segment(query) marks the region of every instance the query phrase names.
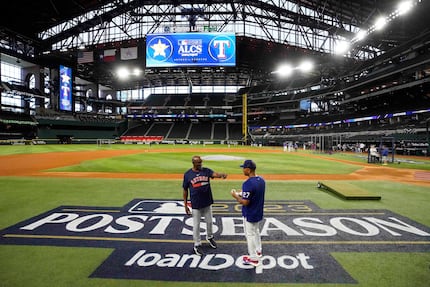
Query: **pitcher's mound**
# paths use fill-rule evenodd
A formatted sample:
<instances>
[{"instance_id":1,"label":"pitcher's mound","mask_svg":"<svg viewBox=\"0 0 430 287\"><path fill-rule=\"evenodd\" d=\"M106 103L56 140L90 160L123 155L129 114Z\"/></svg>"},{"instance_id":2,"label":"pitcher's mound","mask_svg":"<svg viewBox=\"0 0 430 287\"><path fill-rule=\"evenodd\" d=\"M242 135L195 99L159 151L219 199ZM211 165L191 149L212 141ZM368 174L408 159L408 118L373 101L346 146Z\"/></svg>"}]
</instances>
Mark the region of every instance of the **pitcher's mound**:
<instances>
[{"instance_id":1,"label":"pitcher's mound","mask_svg":"<svg viewBox=\"0 0 430 287\"><path fill-rule=\"evenodd\" d=\"M212 155L202 156L203 161L204 160L211 161L229 161L240 160L244 160L244 158L242 157L226 155L219 154L221 155Z\"/></svg>"}]
</instances>

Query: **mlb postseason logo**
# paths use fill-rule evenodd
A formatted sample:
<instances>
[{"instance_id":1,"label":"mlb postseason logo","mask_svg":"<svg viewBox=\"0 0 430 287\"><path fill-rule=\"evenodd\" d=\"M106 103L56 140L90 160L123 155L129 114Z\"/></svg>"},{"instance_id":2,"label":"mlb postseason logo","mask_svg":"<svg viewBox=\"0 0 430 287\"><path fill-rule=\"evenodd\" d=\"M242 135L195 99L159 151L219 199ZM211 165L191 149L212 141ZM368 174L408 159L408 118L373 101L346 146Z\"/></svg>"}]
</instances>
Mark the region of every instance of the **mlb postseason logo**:
<instances>
[{"instance_id":1,"label":"mlb postseason logo","mask_svg":"<svg viewBox=\"0 0 430 287\"><path fill-rule=\"evenodd\" d=\"M203 46L202 39L180 39L182 40L178 40L178 54L180 54L182 58L183 57L200 57L203 51Z\"/></svg>"},{"instance_id":2,"label":"mlb postseason logo","mask_svg":"<svg viewBox=\"0 0 430 287\"><path fill-rule=\"evenodd\" d=\"M309 201L265 202L265 217L261 226L263 245L263 255L260 266L256 268L242 264L242 257L247 251L240 209L240 205L231 201L223 202L216 202L213 206L215 236L218 243L218 249L212 249L204 245L205 253L202 257L194 254L192 248L192 218L184 214L183 201L135 199L122 208L62 206L9 227L0 232L0 244L50 245L61 246L103 247L116 249L90 276L100 278L133 279L169 281L301 283L357 283L339 263L332 257L331 252L379 252L396 251L400 248L409 252L430 252L430 228L387 210L324 210ZM205 234L205 225L201 224L201 232Z\"/></svg>"},{"instance_id":3,"label":"mlb postseason logo","mask_svg":"<svg viewBox=\"0 0 430 287\"><path fill-rule=\"evenodd\" d=\"M147 35L146 44L146 67L165 67L188 66L235 66L236 58L236 42L234 33L177 33L173 34L153 34Z\"/></svg>"}]
</instances>

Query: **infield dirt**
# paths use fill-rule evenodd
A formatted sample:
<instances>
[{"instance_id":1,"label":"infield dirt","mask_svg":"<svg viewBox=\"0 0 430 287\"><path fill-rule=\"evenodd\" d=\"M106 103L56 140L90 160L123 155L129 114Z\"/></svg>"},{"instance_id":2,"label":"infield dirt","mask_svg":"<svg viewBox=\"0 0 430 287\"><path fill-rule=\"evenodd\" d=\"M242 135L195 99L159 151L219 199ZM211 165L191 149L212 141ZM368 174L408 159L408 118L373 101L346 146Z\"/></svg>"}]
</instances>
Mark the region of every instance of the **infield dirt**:
<instances>
[{"instance_id":1,"label":"infield dirt","mask_svg":"<svg viewBox=\"0 0 430 287\"><path fill-rule=\"evenodd\" d=\"M49 169L78 164L83 161L96 159L113 157L148 152L166 152L166 150L158 149L153 149L149 150L107 150L91 151L69 152L58 152L35 154L25 154L1 156L0 176L30 176L53 177L105 178L123 178L146 179L170 179L181 180L184 174L123 173L93 172L50 172L44 171ZM350 161L324 157L314 154L308 154L302 153L301 156L312 157L337 162L341 162L359 166L360 168L353 173L341 175L331 174L264 174L265 179L270 180L313 180L317 181L328 180L374 180L383 181L385 180L430 187L430 172L425 172L428 176L417 176L418 171L422 175L423 171L419 171L412 169L400 169L378 165ZM204 152L232 153L232 149L224 148L216 149L207 148L203 149L192 149L195 153ZM243 175L239 174L232 174L227 178L231 180L243 180ZM267 150L259 150L259 152L275 153L283 151ZM235 149L234 152L245 152L248 150ZM181 149L176 148L175 152L181 151ZM188 148L183 151L190 151Z\"/></svg>"}]
</instances>

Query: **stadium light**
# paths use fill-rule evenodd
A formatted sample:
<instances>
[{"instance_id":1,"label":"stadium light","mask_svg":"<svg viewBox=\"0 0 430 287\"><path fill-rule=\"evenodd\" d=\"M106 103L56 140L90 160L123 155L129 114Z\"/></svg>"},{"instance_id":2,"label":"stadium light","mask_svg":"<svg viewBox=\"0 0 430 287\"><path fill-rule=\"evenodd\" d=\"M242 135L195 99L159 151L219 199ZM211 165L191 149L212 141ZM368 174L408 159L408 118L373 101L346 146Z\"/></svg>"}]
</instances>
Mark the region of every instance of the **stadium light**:
<instances>
[{"instance_id":1,"label":"stadium light","mask_svg":"<svg viewBox=\"0 0 430 287\"><path fill-rule=\"evenodd\" d=\"M142 74L142 70L138 69L140 68L135 68L132 70L129 69L125 67L122 67L117 69L116 74L120 79L125 80L129 78L131 76L139 76Z\"/></svg>"},{"instance_id":2,"label":"stadium light","mask_svg":"<svg viewBox=\"0 0 430 287\"><path fill-rule=\"evenodd\" d=\"M386 26L387 22L387 18L382 16L383 17L379 17L376 21L374 25L374 29L376 30L380 30L384 28Z\"/></svg>"},{"instance_id":3,"label":"stadium light","mask_svg":"<svg viewBox=\"0 0 430 287\"><path fill-rule=\"evenodd\" d=\"M334 50L335 54L339 54L344 55L349 51L350 45L360 41L367 37L369 35L376 31L383 29L387 24L399 16L403 15L410 11L412 7L423 0L404 0L397 5L397 9L390 14L386 17L379 17L371 27L367 30L361 30L355 34L355 36L348 42L350 43L344 42L339 42L337 46L336 46Z\"/></svg>"},{"instance_id":4,"label":"stadium light","mask_svg":"<svg viewBox=\"0 0 430 287\"><path fill-rule=\"evenodd\" d=\"M309 72L313 70L313 66L314 66L312 62L307 60L305 61L303 61L297 68L301 71L307 73L305 72Z\"/></svg>"},{"instance_id":5,"label":"stadium light","mask_svg":"<svg viewBox=\"0 0 430 287\"><path fill-rule=\"evenodd\" d=\"M278 67L278 69L272 72L272 74L276 74L281 77L286 77L290 76L293 72L295 70L297 70L303 73L305 73L309 72L313 70L314 64L309 60L305 60L300 63L300 65L295 67L290 64L284 64Z\"/></svg>"},{"instance_id":6,"label":"stadium light","mask_svg":"<svg viewBox=\"0 0 430 287\"><path fill-rule=\"evenodd\" d=\"M354 41L360 41L366 38L367 36L368 35L366 30L360 30L356 35L353 40Z\"/></svg>"},{"instance_id":7,"label":"stadium light","mask_svg":"<svg viewBox=\"0 0 430 287\"><path fill-rule=\"evenodd\" d=\"M131 73L135 76L138 76L142 74L142 70L141 70L137 68L135 68L134 70L133 68L133 73Z\"/></svg>"},{"instance_id":8,"label":"stadium light","mask_svg":"<svg viewBox=\"0 0 430 287\"><path fill-rule=\"evenodd\" d=\"M128 69L124 68L124 67L120 68L119 68L116 73L119 78L122 79L127 79L130 73L129 73Z\"/></svg>"},{"instance_id":9,"label":"stadium light","mask_svg":"<svg viewBox=\"0 0 430 287\"><path fill-rule=\"evenodd\" d=\"M346 41L339 41L336 46L335 49L335 53L339 55L343 55L348 51L350 47L350 43Z\"/></svg>"},{"instance_id":10,"label":"stadium light","mask_svg":"<svg viewBox=\"0 0 430 287\"><path fill-rule=\"evenodd\" d=\"M277 74L282 77L286 77L292 74L292 73L294 69L290 64L285 64L283 65L282 65L275 71L273 73Z\"/></svg>"},{"instance_id":11,"label":"stadium light","mask_svg":"<svg viewBox=\"0 0 430 287\"><path fill-rule=\"evenodd\" d=\"M401 15L405 14L411 10L413 5L412 1L403 1L399 3L397 7L397 11L396 11L398 15Z\"/></svg>"}]
</instances>

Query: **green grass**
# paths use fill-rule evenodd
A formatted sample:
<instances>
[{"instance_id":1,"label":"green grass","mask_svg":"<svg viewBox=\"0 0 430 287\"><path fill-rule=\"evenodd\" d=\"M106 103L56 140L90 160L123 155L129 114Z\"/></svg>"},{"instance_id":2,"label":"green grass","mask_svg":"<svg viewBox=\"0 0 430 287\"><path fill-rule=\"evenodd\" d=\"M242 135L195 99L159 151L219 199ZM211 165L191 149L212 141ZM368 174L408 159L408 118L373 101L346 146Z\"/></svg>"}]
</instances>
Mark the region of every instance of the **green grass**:
<instances>
[{"instance_id":1,"label":"green grass","mask_svg":"<svg viewBox=\"0 0 430 287\"><path fill-rule=\"evenodd\" d=\"M388 286L393 287L418 286L422 287L427 286L430 278L429 271L430 253L416 253L392 252L378 253L368 252L366 253L333 253L334 256L349 273L361 283L357 286Z\"/></svg>"},{"instance_id":2,"label":"green grass","mask_svg":"<svg viewBox=\"0 0 430 287\"><path fill-rule=\"evenodd\" d=\"M403 168L411 169L430 170L430 157L410 157L398 155L395 155L394 159L394 163L389 163L389 166L402 169ZM321 154L322 157L339 159L342 160L346 160L359 163L366 163L368 158L367 157L367 153L334 153L330 155L326 154ZM391 161L391 153L389 158Z\"/></svg>"},{"instance_id":3,"label":"green grass","mask_svg":"<svg viewBox=\"0 0 430 287\"><path fill-rule=\"evenodd\" d=\"M331 162L322 160L316 161L312 158L301 156L297 154L280 154L276 157L262 153L251 152L247 153L236 153L233 155L242 159L227 161L204 160L203 165L209 166L212 170L226 172L230 174L237 173L241 173L239 166L246 159L251 158L258 163L258 170L263 173L272 174L301 174L305 173L314 174L348 174L360 168L350 164L344 164L340 163L335 165ZM87 161L77 165L53 169L50 171L85 172L91 171L106 172L126 172L178 174L183 173L185 169L191 167L191 159L195 152L187 152L179 153L175 152L157 153L147 153ZM202 156L219 155L220 153L207 152L208 153L198 153Z\"/></svg>"},{"instance_id":4,"label":"green grass","mask_svg":"<svg viewBox=\"0 0 430 287\"><path fill-rule=\"evenodd\" d=\"M99 149L96 145L82 144L75 145L16 145L0 146L0 155L24 154L40 153L51 152L76 151L96 150ZM114 147L117 149L126 147L122 145L119 145Z\"/></svg>"},{"instance_id":5,"label":"green grass","mask_svg":"<svg viewBox=\"0 0 430 287\"><path fill-rule=\"evenodd\" d=\"M170 145L124 145L120 144L114 145L106 145L99 147L94 144L76 144L74 145L31 145L23 146L19 145L15 146L0 146L0 155L24 154L33 153L72 151L112 150L121 150L128 149L141 150L145 153L145 150L162 149L169 151L173 151L176 149ZM407 157L395 155L394 161L396 162L389 165L396 168L406 168L426 170L430 170L430 157ZM331 154L317 153L307 150L309 151L300 151L300 153L306 153L313 154L330 159L331 158L345 160L360 163L367 163L367 153L333 153ZM193 149L204 147L201 145L177 145L176 147L183 149L190 149L191 154ZM213 145L208 145L207 148L225 147L227 146ZM263 149L281 150L281 147L273 147L271 148L265 148ZM255 148L252 154L253 156L258 153L259 148ZM242 146L234 147L232 145L231 150L233 151ZM293 155L289 153L290 156Z\"/></svg>"},{"instance_id":6,"label":"green grass","mask_svg":"<svg viewBox=\"0 0 430 287\"><path fill-rule=\"evenodd\" d=\"M0 177L0 228L3 229L16 223L62 205L113 207L120 207L136 198L182 200L181 180L100 179L27 177ZM107 248L96 248L41 246L0 245L0 286L54 286L58 287L67 286L208 286L247 286L252 284L203 283L100 279L88 277L109 255L114 250ZM341 199L316 187L316 181L267 181L267 200L310 200L323 209L387 209L430 227L428 208L430 200L430 191L428 187L385 181L355 181L351 183L372 193L382 195L382 201L349 201ZM430 279L430 252L336 252L331 253L336 259L359 284L258 284L258 286L356 286L360 287L427 286ZM193 149L183 154L176 152L170 148L166 148L167 153L145 153L108 159L85 162L77 166L63 168L63 170L86 171L138 172L182 173L191 166L190 155L194 154ZM299 155L278 153L273 155L259 153L251 149L249 153L236 153L232 155L256 159L260 173L331 173L342 168L342 173L348 173L344 169L354 170L359 168L352 164L334 164L330 161L304 158ZM97 150L97 146L59 145L40 148L35 146L15 147L6 151L0 146L0 155L23 153L27 147L32 153L39 152L78 150ZM214 180L212 184L215 200L230 200L229 189L240 187L242 181L230 180ZM205 165L216 170L240 174L239 161L228 162L204 161ZM119 146L115 148L149 148L133 146Z\"/></svg>"}]
</instances>

